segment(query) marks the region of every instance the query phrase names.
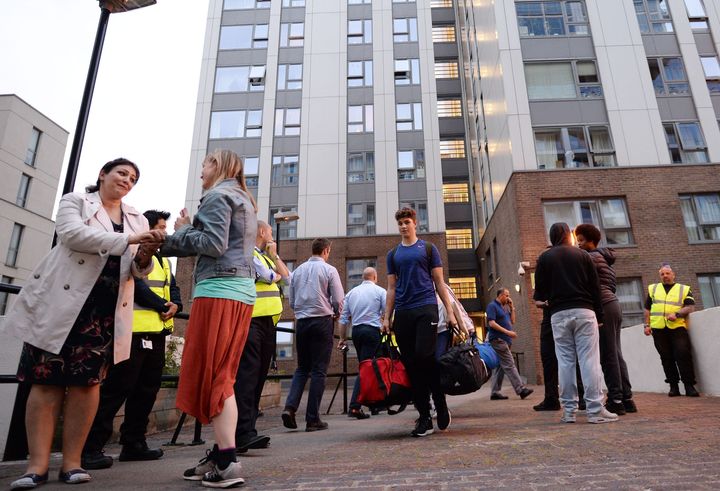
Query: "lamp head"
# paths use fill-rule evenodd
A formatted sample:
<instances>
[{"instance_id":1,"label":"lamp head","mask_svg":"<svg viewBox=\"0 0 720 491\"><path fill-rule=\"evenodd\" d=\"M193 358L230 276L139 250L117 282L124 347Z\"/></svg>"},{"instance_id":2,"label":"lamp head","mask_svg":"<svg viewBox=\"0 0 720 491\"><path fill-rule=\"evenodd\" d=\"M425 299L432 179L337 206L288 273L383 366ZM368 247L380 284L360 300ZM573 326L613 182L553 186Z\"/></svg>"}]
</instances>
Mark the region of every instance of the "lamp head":
<instances>
[{"instance_id":1,"label":"lamp head","mask_svg":"<svg viewBox=\"0 0 720 491\"><path fill-rule=\"evenodd\" d=\"M100 7L106 9L111 13L124 12L141 8L156 4L156 0L99 0Z\"/></svg>"}]
</instances>

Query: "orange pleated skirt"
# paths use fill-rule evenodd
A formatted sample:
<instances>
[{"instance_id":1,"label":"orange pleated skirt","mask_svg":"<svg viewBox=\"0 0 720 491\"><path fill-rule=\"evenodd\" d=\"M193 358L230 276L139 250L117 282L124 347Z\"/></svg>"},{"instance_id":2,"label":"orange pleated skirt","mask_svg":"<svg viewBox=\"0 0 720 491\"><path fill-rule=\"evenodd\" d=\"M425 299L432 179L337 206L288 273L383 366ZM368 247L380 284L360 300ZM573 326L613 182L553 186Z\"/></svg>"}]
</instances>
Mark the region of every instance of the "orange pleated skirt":
<instances>
[{"instance_id":1,"label":"orange pleated skirt","mask_svg":"<svg viewBox=\"0 0 720 491\"><path fill-rule=\"evenodd\" d=\"M253 306L235 300L199 297L193 301L191 314L186 331L176 402L177 408L196 418L203 424L207 424L222 411L225 400L234 394L234 385L241 356L248 335Z\"/></svg>"}]
</instances>

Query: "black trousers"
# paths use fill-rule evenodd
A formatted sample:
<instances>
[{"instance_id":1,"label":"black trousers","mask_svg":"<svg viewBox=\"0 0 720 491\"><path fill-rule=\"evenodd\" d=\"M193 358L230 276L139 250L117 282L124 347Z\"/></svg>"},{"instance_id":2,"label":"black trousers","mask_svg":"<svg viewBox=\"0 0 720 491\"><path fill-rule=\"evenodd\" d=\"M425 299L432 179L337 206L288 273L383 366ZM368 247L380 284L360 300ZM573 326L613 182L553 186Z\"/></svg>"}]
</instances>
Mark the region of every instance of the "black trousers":
<instances>
[{"instance_id":1,"label":"black trousers","mask_svg":"<svg viewBox=\"0 0 720 491\"><path fill-rule=\"evenodd\" d=\"M238 412L238 417L236 429L236 445L257 435L255 427L258 413L258 408L261 396L273 355L276 350L276 333L272 316L252 317L247 340L243 350L237 374L234 389Z\"/></svg>"},{"instance_id":2,"label":"black trousers","mask_svg":"<svg viewBox=\"0 0 720 491\"><path fill-rule=\"evenodd\" d=\"M132 339L130 358L110 367L107 376L101 385L99 406L83 451L85 453L101 451L112 434L114 418L121 406L125 403L125 413L124 420L120 428L120 443L124 445L144 441L150 414L161 384L161 378L165 363L165 333L153 333L151 334L133 334ZM142 344L143 339L152 342L152 349L143 349Z\"/></svg>"},{"instance_id":3,"label":"black trousers","mask_svg":"<svg viewBox=\"0 0 720 491\"><path fill-rule=\"evenodd\" d=\"M655 346L660 356L667 383L677 383L681 380L686 384L694 385L696 383L693 363L691 342L686 328L681 327L673 329L666 328L660 329L651 329L652 334Z\"/></svg>"},{"instance_id":4,"label":"black trousers","mask_svg":"<svg viewBox=\"0 0 720 491\"><path fill-rule=\"evenodd\" d=\"M622 377L620 360L621 354L618 344L619 334L622 322L622 311L618 300L614 300L603 305L604 323L599 328L599 336L600 360L606 386L608 390L607 396L609 400L620 401L630 398L624 397L623 377Z\"/></svg>"},{"instance_id":5,"label":"black trousers","mask_svg":"<svg viewBox=\"0 0 720 491\"><path fill-rule=\"evenodd\" d=\"M549 402L559 402L558 371L558 363L555 350L555 346L552 329L550 312L546 310L544 312L540 330L540 346L541 362L543 367L543 371L545 395L545 400ZM579 365L576 365L578 395L581 402L584 398L584 387L579 369Z\"/></svg>"},{"instance_id":6,"label":"black trousers","mask_svg":"<svg viewBox=\"0 0 720 491\"><path fill-rule=\"evenodd\" d=\"M430 395L432 395L437 410L446 406L445 395L440 387L439 374L435 357L438 316L438 308L436 304L432 304L405 311L396 311L392 327L401 353L401 359L408 373L413 391L413 397L416 409L421 417L430 417Z\"/></svg>"}]
</instances>

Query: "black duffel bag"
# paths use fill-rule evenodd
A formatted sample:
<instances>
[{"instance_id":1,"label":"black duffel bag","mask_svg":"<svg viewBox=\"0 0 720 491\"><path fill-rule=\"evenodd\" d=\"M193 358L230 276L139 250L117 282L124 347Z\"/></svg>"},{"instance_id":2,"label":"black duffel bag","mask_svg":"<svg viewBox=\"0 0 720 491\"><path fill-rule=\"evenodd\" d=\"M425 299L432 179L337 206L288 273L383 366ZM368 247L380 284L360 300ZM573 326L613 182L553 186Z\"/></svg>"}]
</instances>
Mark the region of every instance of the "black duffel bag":
<instances>
[{"instance_id":1,"label":"black duffel bag","mask_svg":"<svg viewBox=\"0 0 720 491\"><path fill-rule=\"evenodd\" d=\"M490 378L492 371L488 369L471 341L466 341L452 347L439 357L438 363L440 374L440 384L443 391L449 395L461 395L477 391Z\"/></svg>"}]
</instances>

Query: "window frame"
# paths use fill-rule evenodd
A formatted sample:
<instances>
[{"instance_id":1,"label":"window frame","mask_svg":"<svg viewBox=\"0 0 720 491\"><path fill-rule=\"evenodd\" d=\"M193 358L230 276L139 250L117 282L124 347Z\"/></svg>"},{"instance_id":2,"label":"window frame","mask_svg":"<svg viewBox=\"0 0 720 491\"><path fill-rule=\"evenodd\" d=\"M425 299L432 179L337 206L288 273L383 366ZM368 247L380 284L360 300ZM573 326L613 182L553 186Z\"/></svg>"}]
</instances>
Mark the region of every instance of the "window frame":
<instances>
[{"instance_id":1,"label":"window frame","mask_svg":"<svg viewBox=\"0 0 720 491\"><path fill-rule=\"evenodd\" d=\"M720 306L720 273L703 273L697 274L701 300L704 309L714 308ZM708 287L712 300L708 302ZM703 285L705 279L707 282L707 286Z\"/></svg>"},{"instance_id":2,"label":"window frame","mask_svg":"<svg viewBox=\"0 0 720 491\"><path fill-rule=\"evenodd\" d=\"M406 58L402 59L394 59L394 82L395 86L404 86L421 85L421 75L419 62L419 58ZM402 66L397 65L407 63L407 70Z\"/></svg>"},{"instance_id":3,"label":"window frame","mask_svg":"<svg viewBox=\"0 0 720 491\"><path fill-rule=\"evenodd\" d=\"M397 157L397 171L398 180L402 181L419 180L426 180L426 169L425 154L423 149L411 149L409 150L398 150L396 155ZM406 154L409 154L412 161L412 166L407 166L401 167L401 164Z\"/></svg>"},{"instance_id":4,"label":"window frame","mask_svg":"<svg viewBox=\"0 0 720 491\"><path fill-rule=\"evenodd\" d=\"M278 73L277 90L280 91L301 90L303 83L303 64L301 63L278 64ZM291 71L296 70L292 67L299 67L300 72L299 79L289 77L296 76L295 74L291 75ZM294 86L290 87L291 83Z\"/></svg>"},{"instance_id":5,"label":"window frame","mask_svg":"<svg viewBox=\"0 0 720 491\"><path fill-rule=\"evenodd\" d=\"M260 138L262 135L262 109L249 109L247 110L232 110L212 111L210 121L209 139L213 140L238 139L243 138ZM219 134L213 137L215 124L215 116L222 114L231 114L242 114L241 120L242 126L242 135L227 136ZM249 124L250 121L255 121L257 117L259 124Z\"/></svg>"},{"instance_id":6,"label":"window frame","mask_svg":"<svg viewBox=\"0 0 720 491\"><path fill-rule=\"evenodd\" d=\"M266 9L269 9L271 5L271 0L243 0L247 3L252 3L254 6L244 7L228 7L227 5L229 0L223 0L223 10L229 11L240 10ZM235 0L236 3L240 4L242 0Z\"/></svg>"},{"instance_id":7,"label":"window frame","mask_svg":"<svg viewBox=\"0 0 720 491\"><path fill-rule=\"evenodd\" d=\"M679 196L683 218L683 222L688 236L688 240L690 244L708 243L715 243L720 242L720 221L716 222L704 222L699 211L698 198L706 196L713 196L717 197L717 201L720 202L720 191L713 193L699 193L683 194ZM685 211L692 212L692 222L689 222ZM712 238L713 228L717 238ZM689 202L689 206L685 205Z\"/></svg>"},{"instance_id":8,"label":"window frame","mask_svg":"<svg viewBox=\"0 0 720 491\"><path fill-rule=\"evenodd\" d=\"M652 15L647 3L647 0L633 0L633 4L635 11L638 24L641 34L647 34L651 35L660 34L669 34L674 33L674 25L671 12L667 4L667 0L656 0L660 3L665 3L666 7L665 11L666 15L660 18L651 19ZM648 27L647 31L643 29L644 23L640 21L641 16L644 16ZM665 26L665 30L656 30L654 26ZM642 5L643 11L639 13L638 6Z\"/></svg>"},{"instance_id":9,"label":"window frame","mask_svg":"<svg viewBox=\"0 0 720 491\"><path fill-rule=\"evenodd\" d=\"M670 97L687 96L691 95L691 91L689 83L687 71L681 56L668 56L664 57L649 57L647 60L652 82L656 97ZM672 80L668 74L666 64L668 60L679 60L684 75L684 79ZM658 79L652 76L653 69L652 64L654 62L658 70L659 80L662 84L661 88L657 83Z\"/></svg>"},{"instance_id":10,"label":"window frame","mask_svg":"<svg viewBox=\"0 0 720 491\"><path fill-rule=\"evenodd\" d=\"M301 131L302 115L300 107L294 108L284 107L286 108L276 108L275 115L274 136L299 136ZM288 116L297 114L297 123L294 122L294 116L292 123L288 123Z\"/></svg>"},{"instance_id":11,"label":"window frame","mask_svg":"<svg viewBox=\"0 0 720 491\"><path fill-rule=\"evenodd\" d=\"M586 5L584 0L567 0L547 1L515 1L515 13L517 18L519 35L521 39L533 38L549 38L566 37L591 36L590 25ZM530 34L530 28L523 32L523 19L536 19L541 21L544 34ZM542 13L531 15L522 15L518 10L518 5L539 4ZM584 17L584 21L573 20L571 16L568 12L567 4L580 4ZM562 27L563 33L559 34L548 34L558 26L552 27L549 19L562 19ZM554 13L546 14L545 4L551 4L560 3L560 14Z\"/></svg>"},{"instance_id":12,"label":"window frame","mask_svg":"<svg viewBox=\"0 0 720 491\"><path fill-rule=\"evenodd\" d=\"M609 196L611 197L593 198L584 198L572 200L546 200L542 201L544 221L547 241L550 245L549 234L549 229L552 224L548 212L548 206L571 205L573 218L572 223L567 222L571 229L582 223L591 223L597 227L601 232L602 236L599 246L610 246L616 248L634 247L637 246L633 231L633 227L626 199L624 196ZM622 226L617 226L605 225L610 222L609 215L604 215L603 202L609 202L616 201L622 204L624 217L626 224ZM628 243L620 243L616 241L608 242L608 233L627 234ZM596 221L591 220L587 222L585 214L589 210L595 214Z\"/></svg>"},{"instance_id":13,"label":"window frame","mask_svg":"<svg viewBox=\"0 0 720 491\"><path fill-rule=\"evenodd\" d=\"M373 41L372 36L372 19L348 19L347 24L347 44L351 46L368 44L372 44ZM351 31L351 24L359 23L360 29L359 31Z\"/></svg>"},{"instance_id":14,"label":"window frame","mask_svg":"<svg viewBox=\"0 0 720 491\"><path fill-rule=\"evenodd\" d=\"M541 126L533 127L533 132L538 169L579 168L610 167L617 167L616 150L609 125L603 124L596 125L576 126ZM562 156L562 161L556 160L554 167L548 167L540 158L537 134L559 133L560 139L555 141L556 156ZM593 142L593 132L601 129L606 132L612 148L598 149ZM573 141L580 141L569 133L582 130L583 143L585 144L584 152L574 152L580 148L573 148ZM566 160L569 153L587 155L587 166L583 160L568 163ZM611 160L611 164L607 165L602 162L603 158ZM562 144L562 148L558 148L558 141ZM563 165L556 165L561 161ZM577 165L568 165L573 163Z\"/></svg>"},{"instance_id":15,"label":"window frame","mask_svg":"<svg viewBox=\"0 0 720 491\"><path fill-rule=\"evenodd\" d=\"M43 132L39 129L33 126L31 132L30 140L27 147L25 156L24 163L32 167L36 167L36 161L41 138L42 138Z\"/></svg>"},{"instance_id":16,"label":"window frame","mask_svg":"<svg viewBox=\"0 0 720 491\"><path fill-rule=\"evenodd\" d=\"M26 207L29 194L30 186L32 181L32 177L24 173L21 174L21 175L15 204L22 208Z\"/></svg>"},{"instance_id":17,"label":"window frame","mask_svg":"<svg viewBox=\"0 0 720 491\"><path fill-rule=\"evenodd\" d=\"M304 22L283 22L280 26L280 48L304 47ZM294 32L298 27L300 26L301 33Z\"/></svg>"},{"instance_id":18,"label":"window frame","mask_svg":"<svg viewBox=\"0 0 720 491\"><path fill-rule=\"evenodd\" d=\"M299 154L289 154L287 155L273 155L271 161L271 187L290 187L299 185ZM294 172L290 170L294 168Z\"/></svg>"},{"instance_id":19,"label":"window frame","mask_svg":"<svg viewBox=\"0 0 720 491\"><path fill-rule=\"evenodd\" d=\"M459 79L459 65L457 61L447 60L436 60L434 64L434 75L436 80L441 79Z\"/></svg>"},{"instance_id":20,"label":"window frame","mask_svg":"<svg viewBox=\"0 0 720 491\"><path fill-rule=\"evenodd\" d=\"M666 138L666 142L672 164L701 163L705 163L709 162L709 158L707 142L699 122L697 121L678 121L674 122L663 122L663 127ZM700 136L703 140L705 146L689 146L686 149L682 137L681 126L687 126L689 125L695 125ZM693 154L704 155L704 160L695 160L687 158ZM668 131L672 129L672 136Z\"/></svg>"},{"instance_id":21,"label":"window frame","mask_svg":"<svg viewBox=\"0 0 720 491\"><path fill-rule=\"evenodd\" d=\"M347 130L348 134L360 134L373 133L374 129L374 104L365 104L363 105L349 105L347 108ZM359 109L360 119L351 119L352 113Z\"/></svg>"},{"instance_id":22,"label":"window frame","mask_svg":"<svg viewBox=\"0 0 720 491\"><path fill-rule=\"evenodd\" d=\"M700 55L700 59L708 90L711 94L720 94L720 61L717 55ZM714 74L708 74L708 66L705 60L713 60L715 66L712 68L717 72Z\"/></svg>"},{"instance_id":23,"label":"window frame","mask_svg":"<svg viewBox=\"0 0 720 491\"><path fill-rule=\"evenodd\" d=\"M220 66L216 67L215 81L214 88L214 93L219 94L236 93L257 92L264 91L265 87L266 65L242 65L240 66ZM221 82L222 78L221 74L229 73L233 70L241 72L247 69L247 74L239 73L232 76L233 85L241 87L236 90L229 89L223 90L218 86ZM253 82L250 80L257 77L259 72L262 72L262 83Z\"/></svg>"},{"instance_id":24,"label":"window frame","mask_svg":"<svg viewBox=\"0 0 720 491\"><path fill-rule=\"evenodd\" d=\"M349 152L347 155L347 180L348 184L364 183L373 182L375 181L374 151L365 151L363 152ZM361 171L355 170L351 170L350 164L352 157L361 157L363 165Z\"/></svg>"},{"instance_id":25,"label":"window frame","mask_svg":"<svg viewBox=\"0 0 720 491\"><path fill-rule=\"evenodd\" d=\"M376 211L376 206L374 202L354 202L347 204L347 210L346 235L350 237L365 236L371 236L376 234L376 223L377 218ZM359 207L361 213L351 213L353 207ZM351 221L351 216L358 216L359 219Z\"/></svg>"},{"instance_id":26,"label":"window frame","mask_svg":"<svg viewBox=\"0 0 720 491\"><path fill-rule=\"evenodd\" d=\"M286 8L301 7L305 7L306 5L306 1L304 0L283 0L282 7Z\"/></svg>"},{"instance_id":27,"label":"window frame","mask_svg":"<svg viewBox=\"0 0 720 491\"><path fill-rule=\"evenodd\" d=\"M526 82L532 78L528 75L528 67L539 66L545 66L570 65L570 69L572 73L573 81L575 92L574 97L534 97L531 93L531 83L526 83L529 101L576 100L599 99L604 98L604 94L601 77L595 59L579 59L575 60L530 61L524 63ZM595 68L595 74L597 81L593 82L582 82L580 72L578 65L586 64L591 62Z\"/></svg>"},{"instance_id":28,"label":"window frame","mask_svg":"<svg viewBox=\"0 0 720 491\"><path fill-rule=\"evenodd\" d=\"M409 17L405 18L393 18L393 43L403 43L418 42L418 25L416 17ZM400 22L404 24L404 26L400 26ZM401 30L398 30L399 26Z\"/></svg>"},{"instance_id":29,"label":"window frame","mask_svg":"<svg viewBox=\"0 0 720 491\"><path fill-rule=\"evenodd\" d=\"M616 285L616 294L622 308L623 319L622 320L621 329L644 323L644 312L645 292L643 288L643 283L641 278L617 278ZM636 305L631 308L626 304L630 302L623 302L623 298L620 293L624 285L632 285L632 288L639 294ZM631 301L635 304L635 298Z\"/></svg>"},{"instance_id":30,"label":"window frame","mask_svg":"<svg viewBox=\"0 0 720 491\"><path fill-rule=\"evenodd\" d=\"M347 88L368 87L373 87L373 60L352 60L347 62ZM359 66L362 72L358 75L354 73L351 75L351 67Z\"/></svg>"},{"instance_id":31,"label":"window frame","mask_svg":"<svg viewBox=\"0 0 720 491\"><path fill-rule=\"evenodd\" d=\"M259 156L243 156L243 169L246 182L247 187L258 187L259 173L259 167L260 161Z\"/></svg>"},{"instance_id":32,"label":"window frame","mask_svg":"<svg viewBox=\"0 0 720 491\"><path fill-rule=\"evenodd\" d=\"M275 240L282 239L297 239L297 226L298 220L294 220L292 221L280 221L278 229L279 230L278 237L275 237ZM293 212L297 213L297 205L278 205L272 206L269 207L269 219L272 220L276 212Z\"/></svg>"},{"instance_id":33,"label":"window frame","mask_svg":"<svg viewBox=\"0 0 720 491\"><path fill-rule=\"evenodd\" d=\"M268 24L244 24L240 25L231 25L221 26L219 41L218 51L227 51L253 49L266 49L268 46L268 36L269 28ZM252 30L249 40L249 45L247 46L233 47L223 47L223 33L230 32L231 29L245 28L250 26Z\"/></svg>"},{"instance_id":34,"label":"window frame","mask_svg":"<svg viewBox=\"0 0 720 491\"><path fill-rule=\"evenodd\" d=\"M6 314L7 309L9 302L8 303L10 292L0 292L0 317ZM3 274L0 278L0 282L11 286L14 282L14 278Z\"/></svg>"},{"instance_id":35,"label":"window frame","mask_svg":"<svg viewBox=\"0 0 720 491\"><path fill-rule=\"evenodd\" d=\"M398 132L423 131L423 125L422 102L411 102L409 103L396 103L396 131ZM409 112L409 117L403 114L401 118L401 110L403 113Z\"/></svg>"},{"instance_id":36,"label":"window frame","mask_svg":"<svg viewBox=\"0 0 720 491\"><path fill-rule=\"evenodd\" d=\"M455 183L443 183L442 188L443 203L447 204L450 203L470 203L470 191L468 182L457 182Z\"/></svg>"},{"instance_id":37,"label":"window frame","mask_svg":"<svg viewBox=\"0 0 720 491\"><path fill-rule=\"evenodd\" d=\"M448 278L448 283L455 294L456 299L461 300L465 299L466 300L478 298L478 288L477 281L475 276L461 277L451 277ZM471 285L471 287L467 286Z\"/></svg>"},{"instance_id":38,"label":"window frame","mask_svg":"<svg viewBox=\"0 0 720 491\"><path fill-rule=\"evenodd\" d=\"M438 118L462 118L463 114L462 99L451 98L453 99L437 99L437 114Z\"/></svg>"},{"instance_id":39,"label":"window frame","mask_svg":"<svg viewBox=\"0 0 720 491\"><path fill-rule=\"evenodd\" d=\"M448 250L461 250L474 249L473 243L472 228L452 229L448 228L446 231L446 242Z\"/></svg>"},{"instance_id":40,"label":"window frame","mask_svg":"<svg viewBox=\"0 0 720 491\"><path fill-rule=\"evenodd\" d=\"M9 242L5 261L5 265L9 267L16 268L17 266L17 261L20 251L25 228L25 226L18 223L14 223Z\"/></svg>"},{"instance_id":41,"label":"window frame","mask_svg":"<svg viewBox=\"0 0 720 491\"><path fill-rule=\"evenodd\" d=\"M456 37L455 24L440 24L432 26L432 43L455 43L457 38Z\"/></svg>"},{"instance_id":42,"label":"window frame","mask_svg":"<svg viewBox=\"0 0 720 491\"><path fill-rule=\"evenodd\" d=\"M357 286L363 282L362 277L362 273L366 267L378 268L376 267L378 262L377 257L361 257L357 258L346 258L345 263L345 268L346 276L345 280L346 290L350 291L353 287ZM350 262L353 261L359 262L358 266L353 265L353 271L355 272L360 271L354 274L360 278L351 278L351 273Z\"/></svg>"},{"instance_id":43,"label":"window frame","mask_svg":"<svg viewBox=\"0 0 720 491\"><path fill-rule=\"evenodd\" d=\"M465 139L441 139L439 144L441 161L443 159L465 159L467 154L465 146Z\"/></svg>"}]
</instances>

